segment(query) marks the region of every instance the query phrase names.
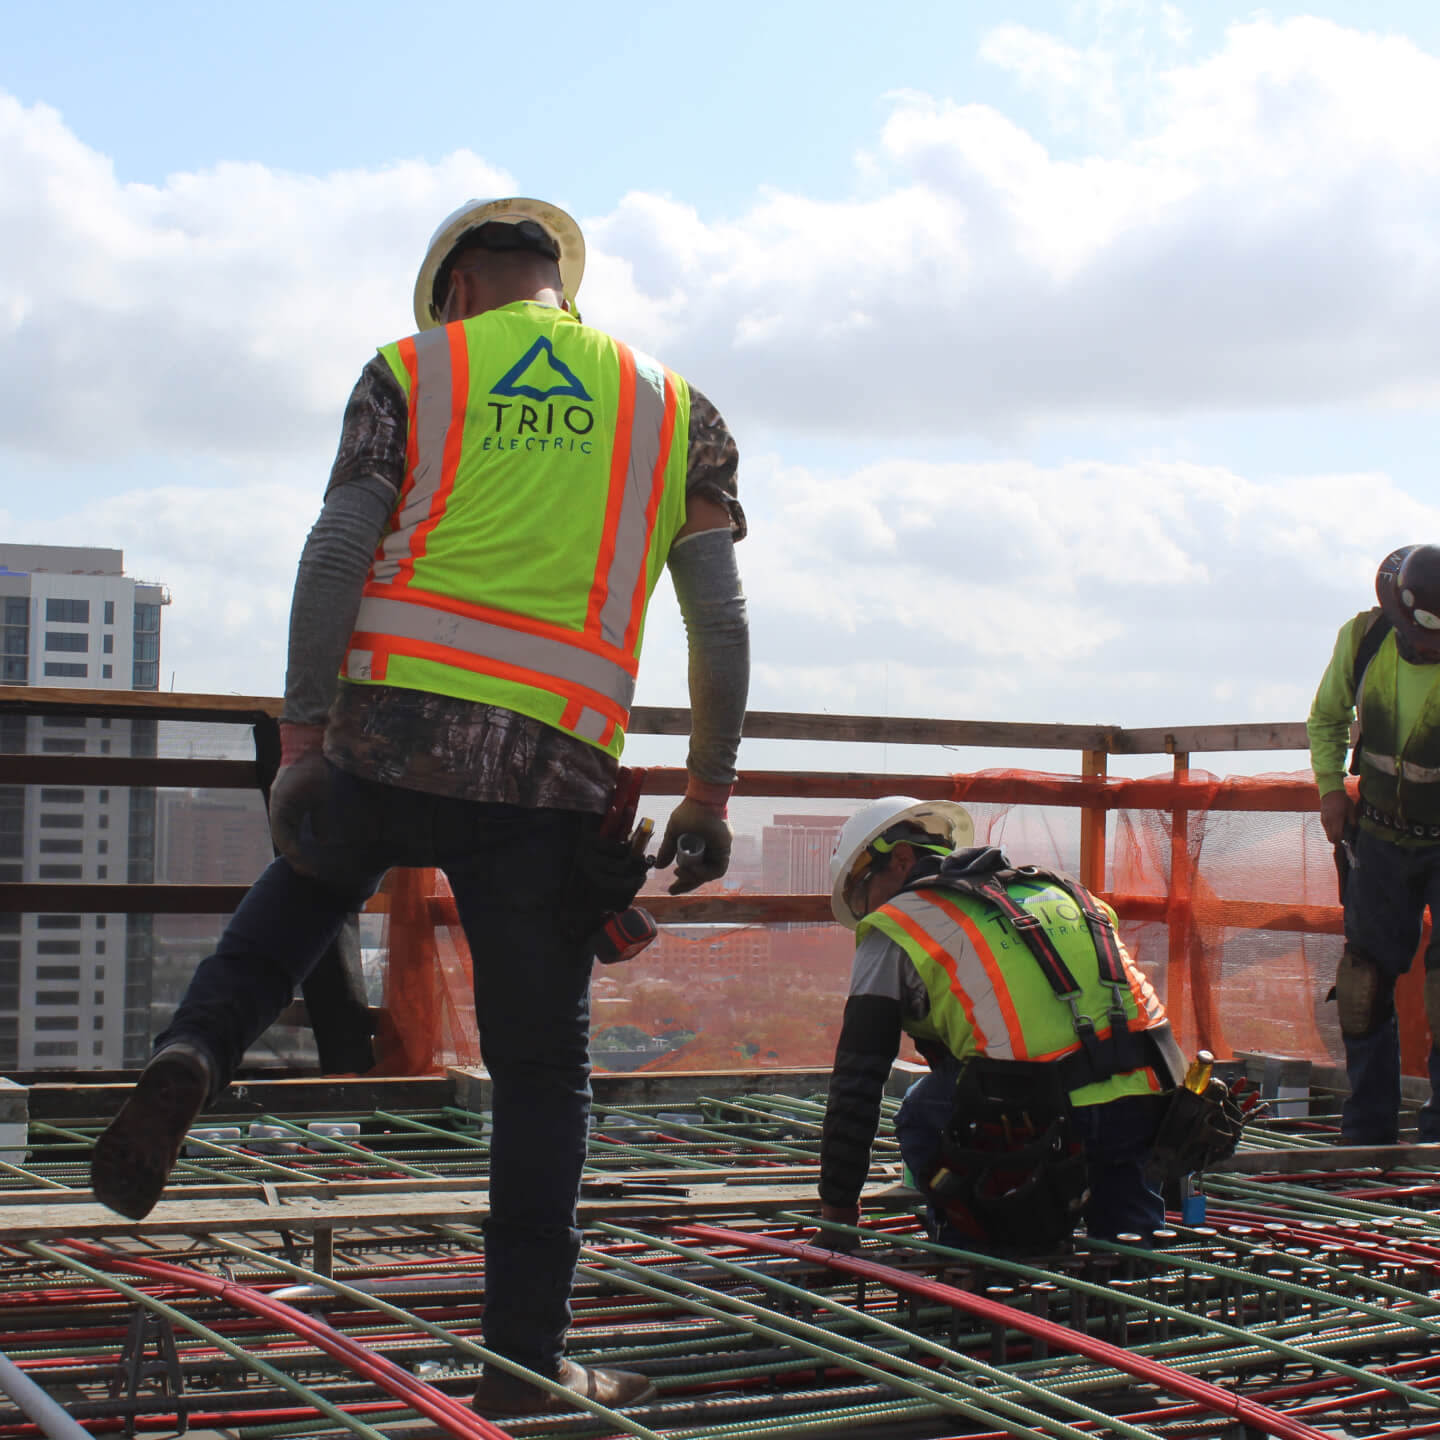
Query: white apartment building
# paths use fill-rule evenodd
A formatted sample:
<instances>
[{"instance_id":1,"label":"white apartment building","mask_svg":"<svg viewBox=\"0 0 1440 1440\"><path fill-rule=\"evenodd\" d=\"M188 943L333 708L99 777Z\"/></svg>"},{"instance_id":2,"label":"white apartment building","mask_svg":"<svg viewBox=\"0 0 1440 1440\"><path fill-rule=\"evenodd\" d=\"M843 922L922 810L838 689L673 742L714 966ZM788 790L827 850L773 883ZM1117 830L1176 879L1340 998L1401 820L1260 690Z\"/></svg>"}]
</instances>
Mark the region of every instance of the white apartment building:
<instances>
[{"instance_id":1,"label":"white apartment building","mask_svg":"<svg viewBox=\"0 0 1440 1440\"><path fill-rule=\"evenodd\" d=\"M149 1050L150 964L153 924L150 916L0 913L0 1071L63 1068L117 1069L142 1063ZM0 684L93 689L159 689L160 615L169 598L163 586L124 575L121 550L0 543ZM58 785L0 786L0 881L149 882L154 878L156 806L154 789ZM50 716L0 716L0 751L21 754L156 754L156 721Z\"/></svg>"}]
</instances>

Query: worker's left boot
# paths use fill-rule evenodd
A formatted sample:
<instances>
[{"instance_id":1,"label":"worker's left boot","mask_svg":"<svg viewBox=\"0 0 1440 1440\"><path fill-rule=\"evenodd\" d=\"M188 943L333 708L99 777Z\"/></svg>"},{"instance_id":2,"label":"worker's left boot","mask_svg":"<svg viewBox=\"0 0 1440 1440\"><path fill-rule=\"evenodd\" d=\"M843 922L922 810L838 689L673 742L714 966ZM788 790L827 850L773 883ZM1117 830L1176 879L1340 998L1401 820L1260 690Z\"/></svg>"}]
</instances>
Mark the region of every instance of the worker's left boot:
<instances>
[{"instance_id":1,"label":"worker's left boot","mask_svg":"<svg viewBox=\"0 0 1440 1440\"><path fill-rule=\"evenodd\" d=\"M498 1367L487 1366L472 1400L472 1409L485 1418L508 1418L567 1411L579 1408L562 1396L530 1383ZM567 1359L562 1359L559 1372L553 1378L569 1391L586 1397L612 1409L637 1404L653 1398L656 1388L648 1376L630 1371L583 1366Z\"/></svg>"},{"instance_id":2,"label":"worker's left boot","mask_svg":"<svg viewBox=\"0 0 1440 1440\"><path fill-rule=\"evenodd\" d=\"M137 1221L147 1215L159 1199L189 1129L206 1102L215 1078L209 1057L195 1046L177 1042L159 1051L146 1066L135 1087L114 1120L96 1142L91 1162L91 1183L96 1199L126 1217Z\"/></svg>"}]
</instances>

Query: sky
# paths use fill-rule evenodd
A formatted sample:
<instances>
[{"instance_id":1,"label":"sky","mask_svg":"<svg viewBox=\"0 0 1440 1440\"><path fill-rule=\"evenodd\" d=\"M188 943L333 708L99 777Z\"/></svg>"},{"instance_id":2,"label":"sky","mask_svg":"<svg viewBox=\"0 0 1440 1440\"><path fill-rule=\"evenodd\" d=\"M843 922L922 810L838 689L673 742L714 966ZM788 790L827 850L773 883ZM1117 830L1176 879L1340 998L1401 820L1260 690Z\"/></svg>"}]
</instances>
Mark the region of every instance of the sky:
<instances>
[{"instance_id":1,"label":"sky","mask_svg":"<svg viewBox=\"0 0 1440 1440\"><path fill-rule=\"evenodd\" d=\"M1372 602L1375 567L1394 546L1440 538L1434 459L1440 348L1440 8L1417 4L1041 3L911 3L885 24L874 6L845 3L547 8L354 4L0 3L0 539L124 548L129 573L168 584L163 683L181 691L276 695L283 689L286 618L299 548L318 510L349 389L376 346L410 332L413 276L435 224L466 197L533 193L570 209L587 235L584 318L663 358L716 402L737 438L750 534L737 551L752 616L752 709L1144 726L1303 719L1341 622ZM685 704L684 640L667 581L653 606L637 702ZM889 768L920 768L891 746Z\"/></svg>"}]
</instances>

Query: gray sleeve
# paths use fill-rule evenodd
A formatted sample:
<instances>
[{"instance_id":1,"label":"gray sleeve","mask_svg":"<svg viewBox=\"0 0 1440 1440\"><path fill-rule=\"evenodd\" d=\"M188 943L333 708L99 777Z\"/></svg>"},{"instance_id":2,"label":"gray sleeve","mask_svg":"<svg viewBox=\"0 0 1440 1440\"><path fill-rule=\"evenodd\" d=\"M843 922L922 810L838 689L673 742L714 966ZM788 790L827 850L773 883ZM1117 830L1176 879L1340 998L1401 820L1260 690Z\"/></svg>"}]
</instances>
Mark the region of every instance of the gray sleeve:
<instances>
[{"instance_id":1,"label":"gray sleeve","mask_svg":"<svg viewBox=\"0 0 1440 1440\"><path fill-rule=\"evenodd\" d=\"M929 999L923 981L903 949L879 929L870 929L857 946L853 959L849 995L882 997L896 1001L906 1019L923 1019L929 1012Z\"/></svg>"},{"instance_id":2,"label":"gray sleeve","mask_svg":"<svg viewBox=\"0 0 1440 1440\"><path fill-rule=\"evenodd\" d=\"M667 562L687 633L689 656L689 686L692 716L687 770L699 780L721 785L733 783L748 690L749 670L748 619L730 532L717 528L686 537L673 544Z\"/></svg>"},{"instance_id":3,"label":"gray sleeve","mask_svg":"<svg viewBox=\"0 0 1440 1440\"><path fill-rule=\"evenodd\" d=\"M283 721L307 724L324 723L334 696L339 672L374 553L388 522L396 496L395 486L371 474L331 487L320 515L309 534L299 563L290 616L289 645Z\"/></svg>"}]
</instances>

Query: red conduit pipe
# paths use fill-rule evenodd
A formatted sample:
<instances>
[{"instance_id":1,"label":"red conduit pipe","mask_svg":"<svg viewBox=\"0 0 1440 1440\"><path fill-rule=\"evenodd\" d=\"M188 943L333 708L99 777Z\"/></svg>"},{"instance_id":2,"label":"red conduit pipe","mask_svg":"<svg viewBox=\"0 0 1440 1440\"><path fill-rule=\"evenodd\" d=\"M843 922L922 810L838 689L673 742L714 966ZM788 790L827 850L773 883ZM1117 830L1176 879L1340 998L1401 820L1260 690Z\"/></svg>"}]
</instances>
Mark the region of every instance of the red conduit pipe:
<instances>
[{"instance_id":1,"label":"red conduit pipe","mask_svg":"<svg viewBox=\"0 0 1440 1440\"><path fill-rule=\"evenodd\" d=\"M220 1299L272 1321L306 1339L365 1378L374 1381L395 1398L403 1400L459 1440L512 1440L508 1433L453 1399L319 1319L247 1287L161 1261L123 1256L83 1241L68 1239L58 1243L92 1260L103 1268L116 1269L185 1286L197 1292Z\"/></svg>"},{"instance_id":2,"label":"red conduit pipe","mask_svg":"<svg viewBox=\"0 0 1440 1440\"><path fill-rule=\"evenodd\" d=\"M1202 1402L1211 1410L1283 1440L1330 1440L1323 1432L1269 1408L1237 1396L1184 1371L1133 1354L1112 1344L997 1302L887 1266L815 1246L701 1224L669 1225L672 1233L748 1251L785 1256L881 1283L898 1291L952 1306L1111 1366L1167 1392Z\"/></svg>"}]
</instances>

